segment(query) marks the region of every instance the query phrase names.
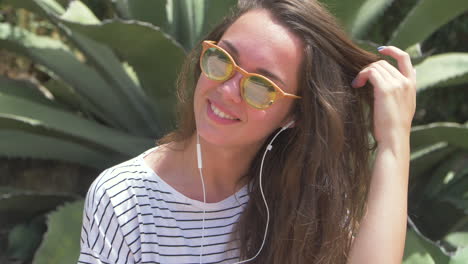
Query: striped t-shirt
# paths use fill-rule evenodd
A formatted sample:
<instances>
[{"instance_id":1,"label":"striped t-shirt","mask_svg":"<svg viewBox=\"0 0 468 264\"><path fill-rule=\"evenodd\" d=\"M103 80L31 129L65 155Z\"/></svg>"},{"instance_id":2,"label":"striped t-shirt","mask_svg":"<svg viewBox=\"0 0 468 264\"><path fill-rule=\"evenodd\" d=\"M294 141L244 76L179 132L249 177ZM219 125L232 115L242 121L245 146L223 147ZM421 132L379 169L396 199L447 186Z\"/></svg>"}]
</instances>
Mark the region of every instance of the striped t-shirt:
<instances>
[{"instance_id":1,"label":"striped t-shirt","mask_svg":"<svg viewBox=\"0 0 468 264\"><path fill-rule=\"evenodd\" d=\"M201 244L203 244L203 252L202 263L236 263L239 259L239 253L237 241L231 241L233 229L249 198L246 185L233 195L220 202L207 204L187 197L180 193L162 180L144 161L144 156L155 149L151 149L135 158L106 170L93 182L86 197L81 238L81 251L78 263L175 263L179 264L200 263ZM202 227L203 209L205 209L205 221L204 238L202 243Z\"/></svg>"}]
</instances>

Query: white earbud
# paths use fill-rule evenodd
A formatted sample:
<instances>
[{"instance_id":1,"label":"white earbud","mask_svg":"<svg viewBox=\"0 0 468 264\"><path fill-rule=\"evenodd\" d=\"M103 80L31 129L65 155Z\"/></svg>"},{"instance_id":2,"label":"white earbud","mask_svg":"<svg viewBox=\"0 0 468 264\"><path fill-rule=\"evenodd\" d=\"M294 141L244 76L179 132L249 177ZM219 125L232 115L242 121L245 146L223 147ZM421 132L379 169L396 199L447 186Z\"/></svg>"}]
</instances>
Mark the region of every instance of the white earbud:
<instances>
[{"instance_id":1,"label":"white earbud","mask_svg":"<svg viewBox=\"0 0 468 264\"><path fill-rule=\"evenodd\" d=\"M282 131L283 130L290 128L295 122L295 120L291 120L291 121L286 124L286 125L282 127Z\"/></svg>"}]
</instances>

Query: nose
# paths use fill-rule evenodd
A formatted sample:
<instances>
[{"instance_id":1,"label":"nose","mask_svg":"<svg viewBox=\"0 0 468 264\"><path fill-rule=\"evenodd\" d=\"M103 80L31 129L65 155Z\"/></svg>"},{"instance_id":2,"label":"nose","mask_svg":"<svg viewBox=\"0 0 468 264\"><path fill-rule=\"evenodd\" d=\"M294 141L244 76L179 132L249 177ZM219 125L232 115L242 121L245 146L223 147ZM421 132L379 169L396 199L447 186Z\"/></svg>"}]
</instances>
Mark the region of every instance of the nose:
<instances>
[{"instance_id":1,"label":"nose","mask_svg":"<svg viewBox=\"0 0 468 264\"><path fill-rule=\"evenodd\" d=\"M240 83L243 76L240 72L236 71L236 73L229 79L225 81L219 85L218 89L221 94L222 98L227 101L231 101L235 103L241 103L242 101L241 93L240 88L241 83Z\"/></svg>"}]
</instances>

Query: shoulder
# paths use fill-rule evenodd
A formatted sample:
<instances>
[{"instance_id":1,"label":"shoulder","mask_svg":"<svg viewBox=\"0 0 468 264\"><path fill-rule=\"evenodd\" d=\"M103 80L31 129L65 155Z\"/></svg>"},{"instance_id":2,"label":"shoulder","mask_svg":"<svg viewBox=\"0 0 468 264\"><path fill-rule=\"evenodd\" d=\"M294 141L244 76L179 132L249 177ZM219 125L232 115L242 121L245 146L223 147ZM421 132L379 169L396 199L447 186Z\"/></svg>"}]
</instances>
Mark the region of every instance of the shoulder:
<instances>
[{"instance_id":1,"label":"shoulder","mask_svg":"<svg viewBox=\"0 0 468 264\"><path fill-rule=\"evenodd\" d=\"M89 188L86 199L87 201L87 206L92 206L92 204L101 204L99 201L105 200L114 204L132 197L137 193L145 190L147 185L154 181L155 176L149 168L143 163L143 156L146 152L145 153L109 168L103 171L94 181Z\"/></svg>"}]
</instances>

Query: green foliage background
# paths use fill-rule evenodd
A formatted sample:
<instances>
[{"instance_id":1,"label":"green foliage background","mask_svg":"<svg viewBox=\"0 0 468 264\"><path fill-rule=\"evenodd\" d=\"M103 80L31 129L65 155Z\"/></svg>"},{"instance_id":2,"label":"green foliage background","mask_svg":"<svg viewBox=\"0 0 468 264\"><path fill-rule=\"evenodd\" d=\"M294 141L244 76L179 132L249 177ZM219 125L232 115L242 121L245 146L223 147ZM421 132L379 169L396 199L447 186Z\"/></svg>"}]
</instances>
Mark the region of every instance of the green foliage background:
<instances>
[{"instance_id":1,"label":"green foliage background","mask_svg":"<svg viewBox=\"0 0 468 264\"><path fill-rule=\"evenodd\" d=\"M101 169L129 158L154 145L154 140L174 127L175 80L184 56L228 10L236 0L170 0L158 1L136 0L75 1L61 0L0 0L0 155L4 157L0 163L0 233L0 263L75 263L78 251L83 197L89 184ZM432 263L453 264L468 263L468 2L464 0L358 0L352 1L322 0L339 19L356 42L373 52L377 46L396 43L410 53L418 73L418 104L412 134L412 151L408 229L404 264Z\"/></svg>"}]
</instances>

